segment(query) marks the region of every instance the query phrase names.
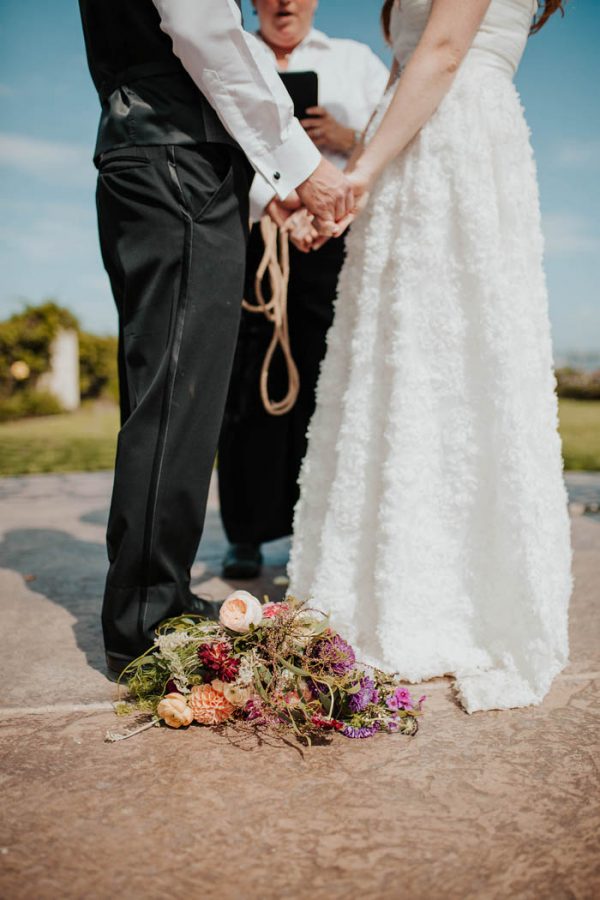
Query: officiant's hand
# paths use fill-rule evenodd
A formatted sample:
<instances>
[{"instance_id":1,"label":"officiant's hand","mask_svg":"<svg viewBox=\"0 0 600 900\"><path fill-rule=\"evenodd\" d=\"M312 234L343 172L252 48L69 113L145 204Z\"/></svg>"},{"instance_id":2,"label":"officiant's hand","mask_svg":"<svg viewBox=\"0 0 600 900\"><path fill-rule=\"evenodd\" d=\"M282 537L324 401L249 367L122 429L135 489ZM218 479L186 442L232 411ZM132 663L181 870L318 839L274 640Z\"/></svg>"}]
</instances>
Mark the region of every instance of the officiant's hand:
<instances>
[{"instance_id":1,"label":"officiant's hand","mask_svg":"<svg viewBox=\"0 0 600 900\"><path fill-rule=\"evenodd\" d=\"M343 126L323 107L317 106L307 108L306 112L310 118L301 119L301 124L305 129L311 139L320 150L326 150L349 156L352 152L356 143L356 130Z\"/></svg>"},{"instance_id":2,"label":"officiant's hand","mask_svg":"<svg viewBox=\"0 0 600 900\"><path fill-rule=\"evenodd\" d=\"M355 206L355 201L352 187L346 176L330 162L322 158L317 168L310 177L297 187L297 192L302 203L314 217L314 226L321 235L329 237L336 233L336 223L343 220L351 213Z\"/></svg>"}]
</instances>

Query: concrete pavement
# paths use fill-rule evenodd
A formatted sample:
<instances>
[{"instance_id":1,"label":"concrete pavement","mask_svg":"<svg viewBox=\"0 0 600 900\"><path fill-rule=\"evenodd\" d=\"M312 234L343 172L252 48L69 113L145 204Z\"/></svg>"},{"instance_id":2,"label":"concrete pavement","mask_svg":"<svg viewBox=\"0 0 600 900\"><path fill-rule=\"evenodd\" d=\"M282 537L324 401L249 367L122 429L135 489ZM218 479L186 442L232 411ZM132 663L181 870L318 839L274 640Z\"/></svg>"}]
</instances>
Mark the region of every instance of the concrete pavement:
<instances>
[{"instance_id":1,"label":"concrete pavement","mask_svg":"<svg viewBox=\"0 0 600 900\"><path fill-rule=\"evenodd\" d=\"M120 727L110 708L115 690L104 676L99 617L105 562L104 538L111 474L40 475L0 480L0 596L2 697L0 703L3 814L0 826L0 897L21 900L137 898L401 898L408 900L523 898L594 898L600 895L598 773L600 674L600 474L569 473L576 581L571 620L572 661L540 708L466 715L455 703L448 679L427 682L427 712L417 739L379 737L363 743L335 737L331 743L308 750L264 736L258 739L191 728L186 734L157 728L117 745L102 742L106 730ZM206 533L193 572L195 589L219 597L232 588L218 576L223 540L213 486ZM288 545L283 541L268 546L264 577L249 589L276 597L284 590L272 582L283 570Z\"/></svg>"}]
</instances>

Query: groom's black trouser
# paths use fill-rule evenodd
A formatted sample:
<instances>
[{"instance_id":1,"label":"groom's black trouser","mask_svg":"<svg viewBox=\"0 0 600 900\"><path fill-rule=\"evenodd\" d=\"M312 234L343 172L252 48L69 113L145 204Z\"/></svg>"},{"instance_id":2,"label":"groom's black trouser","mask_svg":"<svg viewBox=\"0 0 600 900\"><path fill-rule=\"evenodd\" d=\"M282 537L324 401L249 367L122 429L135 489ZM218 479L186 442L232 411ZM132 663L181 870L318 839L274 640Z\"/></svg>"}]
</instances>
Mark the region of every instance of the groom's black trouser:
<instances>
[{"instance_id":1,"label":"groom's black trouser","mask_svg":"<svg viewBox=\"0 0 600 900\"><path fill-rule=\"evenodd\" d=\"M173 146L136 147L104 153L99 162L97 201L101 249L119 314L119 371L122 426L118 438L114 484L107 533L109 565L102 616L106 650L116 662L138 655L150 645L157 622L184 611L189 595L190 571L203 528L207 495L235 348L243 288L248 215L247 200L252 171L240 150L224 144L204 144L191 147Z\"/></svg>"}]
</instances>

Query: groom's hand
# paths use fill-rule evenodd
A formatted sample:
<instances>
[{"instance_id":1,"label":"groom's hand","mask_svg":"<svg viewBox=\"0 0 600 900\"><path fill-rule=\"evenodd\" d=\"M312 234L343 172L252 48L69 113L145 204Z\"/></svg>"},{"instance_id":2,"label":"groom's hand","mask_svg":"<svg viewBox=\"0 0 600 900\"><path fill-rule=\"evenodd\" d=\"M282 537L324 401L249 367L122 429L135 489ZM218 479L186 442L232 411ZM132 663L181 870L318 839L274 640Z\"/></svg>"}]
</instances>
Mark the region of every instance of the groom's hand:
<instances>
[{"instance_id":1,"label":"groom's hand","mask_svg":"<svg viewBox=\"0 0 600 900\"><path fill-rule=\"evenodd\" d=\"M345 219L352 211L354 207L354 197L351 184L343 173L327 160L322 159L319 165L310 177L297 187L297 192L303 204L315 217L314 223L319 233L329 236L336 232L336 222Z\"/></svg>"},{"instance_id":2,"label":"groom's hand","mask_svg":"<svg viewBox=\"0 0 600 900\"><path fill-rule=\"evenodd\" d=\"M300 209L301 203L295 191L283 201L275 198L266 206L265 211L278 227L282 227L294 210Z\"/></svg>"},{"instance_id":3,"label":"groom's hand","mask_svg":"<svg viewBox=\"0 0 600 900\"><path fill-rule=\"evenodd\" d=\"M338 237L342 235L367 205L373 185L373 180L371 176L360 169L360 163L357 163L355 167L348 174L348 180L353 190L354 202L354 207L345 217L336 223L335 229L331 234L326 235L322 232L320 237L313 241L311 250L318 250L332 236Z\"/></svg>"}]
</instances>

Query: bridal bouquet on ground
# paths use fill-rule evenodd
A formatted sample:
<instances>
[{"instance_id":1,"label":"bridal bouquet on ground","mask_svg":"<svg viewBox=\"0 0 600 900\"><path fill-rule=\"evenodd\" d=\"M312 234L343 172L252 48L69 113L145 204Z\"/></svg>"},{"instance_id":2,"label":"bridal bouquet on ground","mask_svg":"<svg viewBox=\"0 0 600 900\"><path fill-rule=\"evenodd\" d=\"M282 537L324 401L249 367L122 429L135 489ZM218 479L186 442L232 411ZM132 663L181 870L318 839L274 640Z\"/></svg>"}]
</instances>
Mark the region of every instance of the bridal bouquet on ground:
<instances>
[{"instance_id":1,"label":"bridal bouquet on ground","mask_svg":"<svg viewBox=\"0 0 600 900\"><path fill-rule=\"evenodd\" d=\"M222 604L219 623L193 615L169 619L159 627L153 647L127 667L122 676L128 687L128 700L119 711L135 710L152 715L151 722L125 735L108 734L108 740L117 740L162 722L174 729L196 724L213 726L231 723L267 726L296 734L310 743L311 737L333 731L350 738L368 738L379 732L415 735L424 697L415 702L408 691L391 675L359 663L351 646L330 627L328 616L291 597L280 603L263 603L246 591L235 591Z\"/></svg>"}]
</instances>

